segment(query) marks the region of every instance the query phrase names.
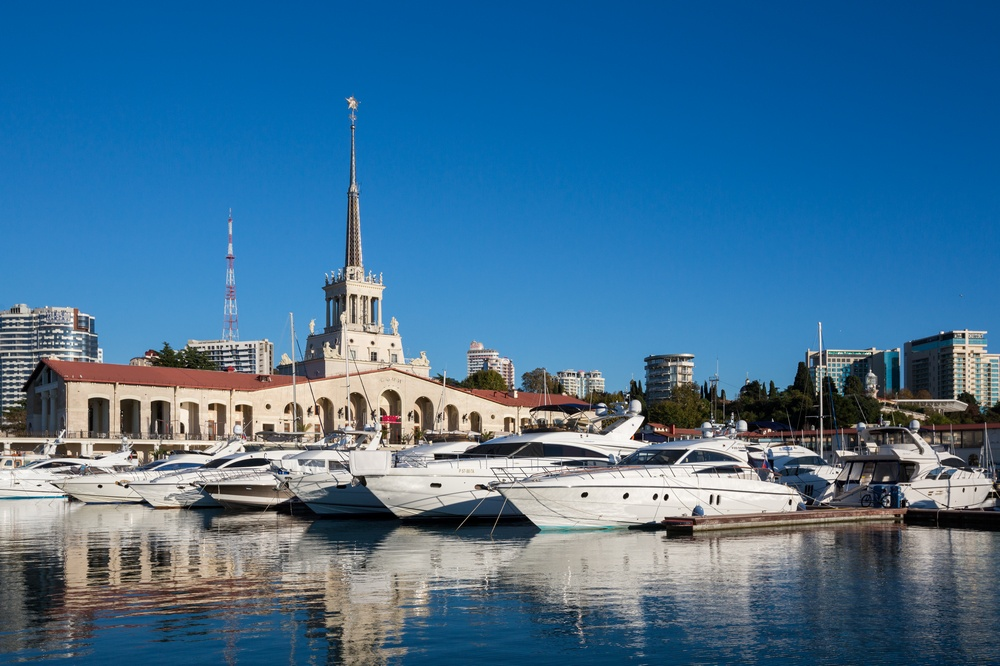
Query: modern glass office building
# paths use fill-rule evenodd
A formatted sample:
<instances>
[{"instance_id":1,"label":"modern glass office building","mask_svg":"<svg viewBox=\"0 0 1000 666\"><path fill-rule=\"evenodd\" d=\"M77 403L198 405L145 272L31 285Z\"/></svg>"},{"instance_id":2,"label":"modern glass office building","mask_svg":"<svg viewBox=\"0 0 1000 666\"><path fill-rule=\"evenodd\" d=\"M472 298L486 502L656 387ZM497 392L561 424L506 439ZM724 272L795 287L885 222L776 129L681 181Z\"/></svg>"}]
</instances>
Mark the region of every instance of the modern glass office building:
<instances>
[{"instance_id":1,"label":"modern glass office building","mask_svg":"<svg viewBox=\"0 0 1000 666\"><path fill-rule=\"evenodd\" d=\"M40 359L44 358L86 362L101 362L94 317L71 307L53 307L31 308L24 304L18 304L6 311L0 312L0 409L5 409L15 404L25 396L21 390Z\"/></svg>"},{"instance_id":2,"label":"modern glass office building","mask_svg":"<svg viewBox=\"0 0 1000 666\"><path fill-rule=\"evenodd\" d=\"M834 349L819 351L807 350L805 361L814 385L818 387L820 375L831 378L838 392L842 394L848 377L854 376L861 380L863 386L870 371L875 375L879 398L896 393L901 388L900 365L900 349L880 350L873 348L867 349L852 350Z\"/></svg>"}]
</instances>

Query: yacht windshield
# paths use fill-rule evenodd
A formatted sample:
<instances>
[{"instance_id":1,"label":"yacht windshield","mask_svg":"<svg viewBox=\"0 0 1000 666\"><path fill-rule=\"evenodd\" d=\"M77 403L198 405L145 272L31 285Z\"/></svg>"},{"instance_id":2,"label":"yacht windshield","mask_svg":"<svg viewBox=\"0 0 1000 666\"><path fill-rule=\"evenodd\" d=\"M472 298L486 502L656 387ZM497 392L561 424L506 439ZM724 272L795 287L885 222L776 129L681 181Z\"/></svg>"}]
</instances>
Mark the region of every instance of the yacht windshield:
<instances>
[{"instance_id":1,"label":"yacht windshield","mask_svg":"<svg viewBox=\"0 0 1000 666\"><path fill-rule=\"evenodd\" d=\"M622 459L619 464L623 466L642 465L670 465L674 464L683 456L686 451L685 449L659 449L655 450L640 450L636 451Z\"/></svg>"},{"instance_id":2,"label":"yacht windshield","mask_svg":"<svg viewBox=\"0 0 1000 666\"><path fill-rule=\"evenodd\" d=\"M822 466L827 465L826 461L820 456L816 455L817 456L806 456L798 457L788 463L789 465L802 466Z\"/></svg>"}]
</instances>

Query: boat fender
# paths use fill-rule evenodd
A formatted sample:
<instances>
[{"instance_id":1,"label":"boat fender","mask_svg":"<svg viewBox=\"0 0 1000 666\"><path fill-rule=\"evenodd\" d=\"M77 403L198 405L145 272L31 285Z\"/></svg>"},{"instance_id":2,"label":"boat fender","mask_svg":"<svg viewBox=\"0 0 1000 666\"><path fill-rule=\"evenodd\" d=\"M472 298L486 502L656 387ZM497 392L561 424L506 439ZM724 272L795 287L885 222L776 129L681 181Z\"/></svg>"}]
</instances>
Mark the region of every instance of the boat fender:
<instances>
[{"instance_id":1,"label":"boat fender","mask_svg":"<svg viewBox=\"0 0 1000 666\"><path fill-rule=\"evenodd\" d=\"M692 512L693 517L694 516L704 516L705 512L702 506L700 505L696 505L698 506L695 506Z\"/></svg>"}]
</instances>

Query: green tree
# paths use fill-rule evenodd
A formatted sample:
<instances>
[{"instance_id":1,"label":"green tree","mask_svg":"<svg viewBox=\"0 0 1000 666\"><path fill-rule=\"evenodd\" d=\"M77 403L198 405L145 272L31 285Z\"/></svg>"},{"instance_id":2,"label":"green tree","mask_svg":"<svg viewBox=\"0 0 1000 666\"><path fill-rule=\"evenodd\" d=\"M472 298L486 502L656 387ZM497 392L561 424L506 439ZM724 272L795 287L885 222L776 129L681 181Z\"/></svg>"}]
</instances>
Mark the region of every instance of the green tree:
<instances>
[{"instance_id":1,"label":"green tree","mask_svg":"<svg viewBox=\"0 0 1000 666\"><path fill-rule=\"evenodd\" d=\"M955 422L960 423L980 423L984 422L984 417L981 409L974 395L967 392L962 392L957 399L967 404L967 408L962 412L955 415Z\"/></svg>"},{"instance_id":2,"label":"green tree","mask_svg":"<svg viewBox=\"0 0 1000 666\"><path fill-rule=\"evenodd\" d=\"M674 425L684 428L696 428L709 418L710 410L710 403L700 397L698 385L693 384L681 384L673 388L669 399L657 402L649 406L648 420L668 425Z\"/></svg>"},{"instance_id":3,"label":"green tree","mask_svg":"<svg viewBox=\"0 0 1000 666\"><path fill-rule=\"evenodd\" d=\"M508 389L506 382L501 374L494 370L487 369L475 372L468 376L462 383L463 388L478 389L482 389L506 392Z\"/></svg>"},{"instance_id":4,"label":"green tree","mask_svg":"<svg viewBox=\"0 0 1000 666\"><path fill-rule=\"evenodd\" d=\"M26 398L22 398L17 402L3 410L2 415L0 415L0 429L9 435L18 436L25 436L27 433L27 421Z\"/></svg>"},{"instance_id":5,"label":"green tree","mask_svg":"<svg viewBox=\"0 0 1000 666\"><path fill-rule=\"evenodd\" d=\"M163 342L163 348L156 353L152 360L152 365L160 367L169 367L208 370L218 370L217 366L210 358L208 353L189 346L179 351L174 350L169 343Z\"/></svg>"},{"instance_id":6,"label":"green tree","mask_svg":"<svg viewBox=\"0 0 1000 666\"><path fill-rule=\"evenodd\" d=\"M208 352L188 346L180 353L183 357L183 367L190 369L213 370L219 370L218 365L211 360Z\"/></svg>"},{"instance_id":7,"label":"green tree","mask_svg":"<svg viewBox=\"0 0 1000 666\"><path fill-rule=\"evenodd\" d=\"M164 341L163 348L154 355L151 361L153 366L164 367L183 367L178 353L168 342Z\"/></svg>"},{"instance_id":8,"label":"green tree","mask_svg":"<svg viewBox=\"0 0 1000 666\"><path fill-rule=\"evenodd\" d=\"M799 361L796 375L791 388L807 396L815 397L816 393L815 387L808 369L805 362Z\"/></svg>"},{"instance_id":9,"label":"green tree","mask_svg":"<svg viewBox=\"0 0 1000 666\"><path fill-rule=\"evenodd\" d=\"M546 392L550 394L560 394L564 392L563 388L557 378L548 373L545 368L538 368L522 374L522 390L527 392L540 393Z\"/></svg>"},{"instance_id":10,"label":"green tree","mask_svg":"<svg viewBox=\"0 0 1000 666\"><path fill-rule=\"evenodd\" d=\"M859 395L857 396L865 395L864 386L860 378L854 375L849 375L845 381L843 394L844 396Z\"/></svg>"}]
</instances>

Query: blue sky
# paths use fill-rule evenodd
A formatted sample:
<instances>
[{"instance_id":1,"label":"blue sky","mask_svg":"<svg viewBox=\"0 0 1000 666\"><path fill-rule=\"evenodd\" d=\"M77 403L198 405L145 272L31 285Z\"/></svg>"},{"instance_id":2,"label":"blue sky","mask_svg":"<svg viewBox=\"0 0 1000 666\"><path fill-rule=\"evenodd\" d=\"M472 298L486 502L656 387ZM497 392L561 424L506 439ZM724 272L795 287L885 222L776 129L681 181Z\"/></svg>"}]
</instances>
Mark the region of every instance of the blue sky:
<instances>
[{"instance_id":1,"label":"blue sky","mask_svg":"<svg viewBox=\"0 0 1000 666\"><path fill-rule=\"evenodd\" d=\"M289 312L299 333L323 314L323 273L343 266L350 135L345 97L358 98L357 145L365 267L385 277L384 317L397 317L407 357L426 350L435 372L463 378L467 345L475 339L513 359L518 375L536 367L602 370L612 390L642 377L647 354L694 353L699 383L717 371L730 394L748 377L787 386L823 321L825 347L890 347L943 330L971 328L999 335L996 220L1000 217L1000 4L988 2L289 3L7 3L0 4L0 305L73 306L96 316L106 362L121 363L151 347L222 336L225 287L226 217L233 208L240 338L273 340L277 355L290 349Z\"/></svg>"}]
</instances>

